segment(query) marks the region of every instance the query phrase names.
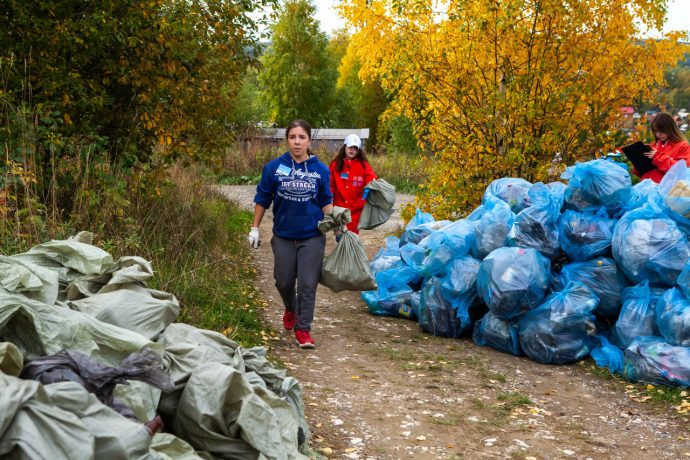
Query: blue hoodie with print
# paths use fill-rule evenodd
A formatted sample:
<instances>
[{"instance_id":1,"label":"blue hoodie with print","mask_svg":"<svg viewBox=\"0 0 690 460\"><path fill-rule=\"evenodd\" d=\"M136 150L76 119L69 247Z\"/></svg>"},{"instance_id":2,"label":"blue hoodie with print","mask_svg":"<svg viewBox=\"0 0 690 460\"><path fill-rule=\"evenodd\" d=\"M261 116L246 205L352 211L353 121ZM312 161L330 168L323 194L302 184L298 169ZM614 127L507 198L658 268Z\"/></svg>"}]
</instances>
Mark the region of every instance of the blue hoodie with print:
<instances>
[{"instance_id":1,"label":"blue hoodie with print","mask_svg":"<svg viewBox=\"0 0 690 460\"><path fill-rule=\"evenodd\" d=\"M271 161L263 168L261 182L258 184L254 202L268 209L272 202L274 216L273 233L282 238L299 240L313 237L319 235L318 223L323 217L322 207L332 203L332 194L330 188L330 173L328 167L315 156L311 156L305 161L298 163L293 160L288 151L281 156Z\"/></svg>"}]
</instances>

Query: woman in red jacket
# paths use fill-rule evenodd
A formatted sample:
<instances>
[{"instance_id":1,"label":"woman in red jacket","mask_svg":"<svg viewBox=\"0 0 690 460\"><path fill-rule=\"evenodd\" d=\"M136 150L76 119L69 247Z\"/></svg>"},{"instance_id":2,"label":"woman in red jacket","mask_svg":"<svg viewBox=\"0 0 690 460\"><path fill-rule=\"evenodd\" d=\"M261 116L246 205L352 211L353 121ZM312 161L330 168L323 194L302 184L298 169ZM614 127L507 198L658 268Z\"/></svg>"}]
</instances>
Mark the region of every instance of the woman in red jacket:
<instances>
[{"instance_id":1,"label":"woman in red jacket","mask_svg":"<svg viewBox=\"0 0 690 460\"><path fill-rule=\"evenodd\" d=\"M685 160L687 165L690 166L690 146L678 128L676 123L668 113L663 112L656 115L651 125L653 131L655 136L655 141L650 144L652 150L644 155L651 159L656 169L651 170L644 174L640 179L650 179L657 183L659 183L667 171L679 160Z\"/></svg>"},{"instance_id":2,"label":"woman in red jacket","mask_svg":"<svg viewBox=\"0 0 690 460\"><path fill-rule=\"evenodd\" d=\"M355 133L346 137L338 153L330 164L330 184L333 197L333 205L350 209L352 220L347 226L348 230L358 233L358 225L363 207L365 203L364 188L368 183L377 178L367 159L365 152L361 148L362 144L361 140Z\"/></svg>"}]
</instances>

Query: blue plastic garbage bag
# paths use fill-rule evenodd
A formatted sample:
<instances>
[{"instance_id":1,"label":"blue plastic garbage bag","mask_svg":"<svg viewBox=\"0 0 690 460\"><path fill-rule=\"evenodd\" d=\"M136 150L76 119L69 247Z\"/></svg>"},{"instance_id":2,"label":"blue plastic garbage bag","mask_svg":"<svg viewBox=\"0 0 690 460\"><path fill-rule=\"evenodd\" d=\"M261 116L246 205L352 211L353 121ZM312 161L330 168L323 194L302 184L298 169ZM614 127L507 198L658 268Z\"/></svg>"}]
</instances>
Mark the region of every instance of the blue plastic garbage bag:
<instances>
[{"instance_id":1,"label":"blue plastic garbage bag","mask_svg":"<svg viewBox=\"0 0 690 460\"><path fill-rule=\"evenodd\" d=\"M424 212L419 209L416 209L415 214L407 224L406 229L412 228L421 224L428 223L436 221L435 220L432 214Z\"/></svg>"},{"instance_id":2,"label":"blue plastic garbage bag","mask_svg":"<svg viewBox=\"0 0 690 460\"><path fill-rule=\"evenodd\" d=\"M390 236L385 239L386 246L379 249L377 253L370 262L370 267L373 277L380 271L386 270L400 266L404 264L400 256L399 240L400 239L394 236Z\"/></svg>"},{"instance_id":3,"label":"blue plastic garbage bag","mask_svg":"<svg viewBox=\"0 0 690 460\"><path fill-rule=\"evenodd\" d=\"M484 204L493 197L498 198L510 205L512 211L518 213L527 206L525 200L528 191L532 184L524 179L520 178L501 178L491 182L485 191L482 202Z\"/></svg>"},{"instance_id":4,"label":"blue plastic garbage bag","mask_svg":"<svg viewBox=\"0 0 690 460\"><path fill-rule=\"evenodd\" d=\"M612 341L618 346L623 349L627 348L636 337L657 335L655 311L656 306L664 290L651 288L646 280L639 284L627 288L623 291L622 300L622 307L618 318L614 326L612 334Z\"/></svg>"},{"instance_id":5,"label":"blue plastic garbage bag","mask_svg":"<svg viewBox=\"0 0 690 460\"><path fill-rule=\"evenodd\" d=\"M632 185L630 176L626 165L602 159L597 159L568 167L560 178L569 180L568 188L565 193L566 204L568 208L593 212L604 206L611 215L618 211L626 204L630 197Z\"/></svg>"},{"instance_id":6,"label":"blue plastic garbage bag","mask_svg":"<svg viewBox=\"0 0 690 460\"><path fill-rule=\"evenodd\" d=\"M421 273L423 266L424 260L426 257L427 252L425 249L414 243L408 243L400 248L400 257L410 268L414 269L417 274Z\"/></svg>"},{"instance_id":7,"label":"blue plastic garbage bag","mask_svg":"<svg viewBox=\"0 0 690 460\"><path fill-rule=\"evenodd\" d=\"M616 217L621 217L625 212L642 207L645 203L651 199L653 200L657 200L659 196L659 185L650 179L646 179L639 182L632 187L630 197Z\"/></svg>"},{"instance_id":8,"label":"blue plastic garbage bag","mask_svg":"<svg viewBox=\"0 0 690 460\"><path fill-rule=\"evenodd\" d=\"M690 259L684 265L677 279L677 285L682 292L686 297L690 298Z\"/></svg>"},{"instance_id":9,"label":"blue plastic garbage bag","mask_svg":"<svg viewBox=\"0 0 690 460\"><path fill-rule=\"evenodd\" d=\"M551 182L547 184L551 193L552 199L555 203L560 203L560 210L565 203L565 193L568 187L567 185L561 182L555 181L557 182Z\"/></svg>"},{"instance_id":10,"label":"blue plastic garbage bag","mask_svg":"<svg viewBox=\"0 0 690 460\"><path fill-rule=\"evenodd\" d=\"M394 268L376 273L376 280L378 288L379 301L398 300L404 300L404 298L415 290L410 285L420 280L417 273L412 267L405 266Z\"/></svg>"},{"instance_id":11,"label":"blue plastic garbage bag","mask_svg":"<svg viewBox=\"0 0 690 460\"><path fill-rule=\"evenodd\" d=\"M526 248L505 247L496 249L483 260L477 276L477 288L480 296L491 311L498 317L502 319L511 320L540 305L551 282L550 261L534 249Z\"/></svg>"},{"instance_id":12,"label":"blue plastic garbage bag","mask_svg":"<svg viewBox=\"0 0 690 460\"><path fill-rule=\"evenodd\" d=\"M617 220L609 218L606 209L602 207L597 213L586 213L573 210L566 210L560 217L558 224L560 244L569 259L573 261L585 261L604 256L609 256L611 249L611 242L615 225Z\"/></svg>"},{"instance_id":13,"label":"blue plastic garbage bag","mask_svg":"<svg viewBox=\"0 0 690 460\"><path fill-rule=\"evenodd\" d=\"M597 343L595 338L596 330L593 313L598 303L598 297L586 286L577 282L570 282L563 291L551 294L541 306L527 313L519 319L519 336L520 344L525 354L533 360L545 364L563 364L577 361L588 356Z\"/></svg>"},{"instance_id":14,"label":"blue plastic garbage bag","mask_svg":"<svg viewBox=\"0 0 690 460\"><path fill-rule=\"evenodd\" d=\"M453 260L448 266L444 275L440 277L441 289L441 293L446 300L448 300L456 311L456 316L461 322L463 326L463 330L466 329L468 324L472 323L478 319L486 312L486 308L478 296L476 285L477 274L482 262L468 256Z\"/></svg>"},{"instance_id":15,"label":"blue plastic garbage bag","mask_svg":"<svg viewBox=\"0 0 690 460\"><path fill-rule=\"evenodd\" d=\"M414 316L411 316L411 318L419 318L419 313L421 306L421 291L415 291L410 294L409 300L409 304L412 312Z\"/></svg>"},{"instance_id":16,"label":"blue plastic garbage bag","mask_svg":"<svg viewBox=\"0 0 690 460\"><path fill-rule=\"evenodd\" d=\"M519 213L516 217L514 225L508 235L508 245L513 246L537 249L543 255L553 261L559 257L561 253L557 223L560 216L560 203L555 201L548 187L542 183L536 183L529 190L528 194L532 205Z\"/></svg>"},{"instance_id":17,"label":"blue plastic garbage bag","mask_svg":"<svg viewBox=\"0 0 690 460\"><path fill-rule=\"evenodd\" d=\"M510 321L502 320L489 311L483 318L474 325L473 340L477 345L491 347L503 352L519 356L524 355L519 343L519 327L517 321Z\"/></svg>"},{"instance_id":18,"label":"blue plastic garbage bag","mask_svg":"<svg viewBox=\"0 0 690 460\"><path fill-rule=\"evenodd\" d=\"M668 289L656 305L656 325L661 336L664 337L669 344L677 346L690 346L690 300L684 296L680 290L676 288Z\"/></svg>"},{"instance_id":19,"label":"blue plastic garbage bag","mask_svg":"<svg viewBox=\"0 0 690 460\"><path fill-rule=\"evenodd\" d=\"M652 284L673 286L685 263L690 257L690 244L674 220L670 219L667 213L653 202L649 202L640 208L630 211L623 216L615 227L612 242L612 253L613 257L628 278L635 283L640 283L646 279Z\"/></svg>"},{"instance_id":20,"label":"blue plastic garbage bag","mask_svg":"<svg viewBox=\"0 0 690 460\"><path fill-rule=\"evenodd\" d=\"M474 224L464 219L461 219L448 225L441 229L431 234L419 242L418 246L422 248L426 249L426 256L422 262L419 274L424 277L429 277L438 274L444 273L446 267L453 259L468 255L473 244L474 240Z\"/></svg>"},{"instance_id":21,"label":"blue plastic garbage bag","mask_svg":"<svg viewBox=\"0 0 690 460\"><path fill-rule=\"evenodd\" d=\"M604 368L608 368L612 374L621 374L623 370L624 355L622 350L611 343L602 335L597 335L596 337L599 341L599 345L591 351L591 355L597 366Z\"/></svg>"},{"instance_id":22,"label":"blue plastic garbage bag","mask_svg":"<svg viewBox=\"0 0 690 460\"><path fill-rule=\"evenodd\" d=\"M562 209L565 202L565 192L569 186L561 182L551 182L545 185L549 192L551 201L553 202L555 208ZM525 198L525 208L532 206L533 204L529 194L529 189L528 193Z\"/></svg>"},{"instance_id":23,"label":"blue plastic garbage bag","mask_svg":"<svg viewBox=\"0 0 690 460\"><path fill-rule=\"evenodd\" d=\"M515 221L515 215L511 210L509 205L505 202L493 196L489 196L483 205L484 209L479 220L475 221L474 232L474 242L472 250L472 254L481 260L494 250L507 245L507 237Z\"/></svg>"},{"instance_id":24,"label":"blue plastic garbage bag","mask_svg":"<svg viewBox=\"0 0 690 460\"><path fill-rule=\"evenodd\" d=\"M400 239L400 248L410 243L417 244L432 233L437 231L451 223L451 221L445 220L440 221L435 221L424 223L411 227L408 226Z\"/></svg>"},{"instance_id":25,"label":"blue plastic garbage bag","mask_svg":"<svg viewBox=\"0 0 690 460\"><path fill-rule=\"evenodd\" d=\"M445 275L441 277L441 287L443 295L449 299L473 291L476 295L477 289L476 284L478 271L481 265L480 261L471 257L467 256L452 260L446 270Z\"/></svg>"},{"instance_id":26,"label":"blue plastic garbage bag","mask_svg":"<svg viewBox=\"0 0 690 460\"><path fill-rule=\"evenodd\" d=\"M369 263L371 271L373 277L375 277L378 272L387 270L403 266L405 263L400 257L400 255L392 256L388 256L384 255L374 259Z\"/></svg>"},{"instance_id":27,"label":"blue plastic garbage bag","mask_svg":"<svg viewBox=\"0 0 690 460\"><path fill-rule=\"evenodd\" d=\"M648 383L656 385L678 386L685 387L690 386L690 348L670 345L663 338L646 336L636 338L624 352L624 377L632 381Z\"/></svg>"},{"instance_id":28,"label":"blue plastic garbage bag","mask_svg":"<svg viewBox=\"0 0 690 460\"><path fill-rule=\"evenodd\" d=\"M441 288L441 279L438 277L432 277L426 283L421 291L421 297L419 313L419 324L422 330L433 335L438 336L457 338L461 336L464 331L472 325L470 324L464 324L456 315L456 311L452 304L442 295Z\"/></svg>"},{"instance_id":29,"label":"blue plastic garbage bag","mask_svg":"<svg viewBox=\"0 0 690 460\"><path fill-rule=\"evenodd\" d=\"M405 296L401 296L399 300L380 301L378 291L376 290L369 291L363 291L359 294L367 306L370 313L374 315L381 316L401 317L416 320L416 315L413 311L410 304L410 299L411 293Z\"/></svg>"},{"instance_id":30,"label":"blue plastic garbage bag","mask_svg":"<svg viewBox=\"0 0 690 460\"><path fill-rule=\"evenodd\" d=\"M681 217L685 220L690 219L690 196L684 190L690 183L690 168L687 167L685 160L681 160L677 162L667 171L659 184L659 192L663 197L664 201L670 212L672 219L676 215Z\"/></svg>"},{"instance_id":31,"label":"blue plastic garbage bag","mask_svg":"<svg viewBox=\"0 0 690 460\"><path fill-rule=\"evenodd\" d=\"M560 292L570 281L577 281L586 285L596 294L599 299L598 307L595 313L601 315L611 317L618 317L622 302L621 298L623 290L629 286L629 282L613 260L609 258L600 258L584 262L574 262L563 266L560 273L553 274L552 289Z\"/></svg>"},{"instance_id":32,"label":"blue plastic garbage bag","mask_svg":"<svg viewBox=\"0 0 690 460\"><path fill-rule=\"evenodd\" d=\"M385 239L385 247L380 248L372 260L375 260L380 257L395 256L400 256L400 240L395 236L390 236Z\"/></svg>"}]
</instances>

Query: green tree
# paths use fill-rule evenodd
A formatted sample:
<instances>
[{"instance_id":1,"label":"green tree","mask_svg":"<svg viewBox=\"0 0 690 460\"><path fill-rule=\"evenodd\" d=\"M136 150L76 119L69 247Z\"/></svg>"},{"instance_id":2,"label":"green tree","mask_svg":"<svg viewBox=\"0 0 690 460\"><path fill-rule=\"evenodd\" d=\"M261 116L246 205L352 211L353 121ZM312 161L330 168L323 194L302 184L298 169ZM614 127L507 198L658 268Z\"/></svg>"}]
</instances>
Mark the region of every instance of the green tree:
<instances>
[{"instance_id":1,"label":"green tree","mask_svg":"<svg viewBox=\"0 0 690 460\"><path fill-rule=\"evenodd\" d=\"M260 77L263 90L271 108L274 121L283 126L295 118L302 118L319 127L325 127L329 121L329 111L335 101L335 89L337 77L337 66L328 50L328 37L319 28L319 23L314 19L315 7L310 0L287 0L279 12L278 19L271 29L272 45L262 58L263 68Z\"/></svg>"},{"instance_id":2,"label":"green tree","mask_svg":"<svg viewBox=\"0 0 690 460\"><path fill-rule=\"evenodd\" d=\"M186 0L105 0L97 2L7 0L0 3L0 127L0 144L16 162L31 159L30 169L37 180L37 191L45 200L47 188L70 190L70 177L59 177L59 166L80 168L100 162L127 167L149 163L153 159L199 158L212 159L228 142L228 118L244 71L253 58L249 52L256 43L258 25L253 13L274 1L212 0L193 2ZM87 158L78 158L79 146L94 147Z\"/></svg>"},{"instance_id":3,"label":"green tree","mask_svg":"<svg viewBox=\"0 0 690 460\"><path fill-rule=\"evenodd\" d=\"M373 150L378 147L380 137L388 138L387 130L381 127L379 118L388 106L388 100L378 80L373 79L365 82L359 78L361 63L355 56L350 48L351 38L347 30L342 29L335 32L331 39L329 48L333 56L339 63L339 75L336 93L337 101L333 111L333 117L341 127L369 127L370 135L368 142L369 149Z\"/></svg>"},{"instance_id":4,"label":"green tree","mask_svg":"<svg viewBox=\"0 0 690 460\"><path fill-rule=\"evenodd\" d=\"M669 89L668 98L674 109L682 109L680 108L690 109L690 66L679 66L669 73L668 80Z\"/></svg>"}]
</instances>

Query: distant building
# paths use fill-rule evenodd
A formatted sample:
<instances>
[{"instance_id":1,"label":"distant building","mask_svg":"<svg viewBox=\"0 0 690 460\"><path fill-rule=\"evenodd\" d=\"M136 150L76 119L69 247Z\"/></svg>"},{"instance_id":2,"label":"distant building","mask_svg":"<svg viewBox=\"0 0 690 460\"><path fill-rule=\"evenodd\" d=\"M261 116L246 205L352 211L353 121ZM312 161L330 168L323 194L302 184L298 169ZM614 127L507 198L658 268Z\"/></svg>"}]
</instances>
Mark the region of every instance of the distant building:
<instances>
[{"instance_id":1,"label":"distant building","mask_svg":"<svg viewBox=\"0 0 690 460\"><path fill-rule=\"evenodd\" d=\"M630 106L622 106L620 108L621 118L617 124L616 128L625 130L629 131L634 128L634 114L636 113L634 107Z\"/></svg>"},{"instance_id":2,"label":"distant building","mask_svg":"<svg viewBox=\"0 0 690 460\"><path fill-rule=\"evenodd\" d=\"M325 150L335 154L340 147L344 142L345 137L350 134L357 134L362 140L362 145L365 150L368 142L369 134L369 128L336 129L320 128L322 129L312 129L312 149L320 151ZM244 150L250 150L258 145L267 148L286 149L286 145L285 128L264 128L248 134L242 141Z\"/></svg>"}]
</instances>

